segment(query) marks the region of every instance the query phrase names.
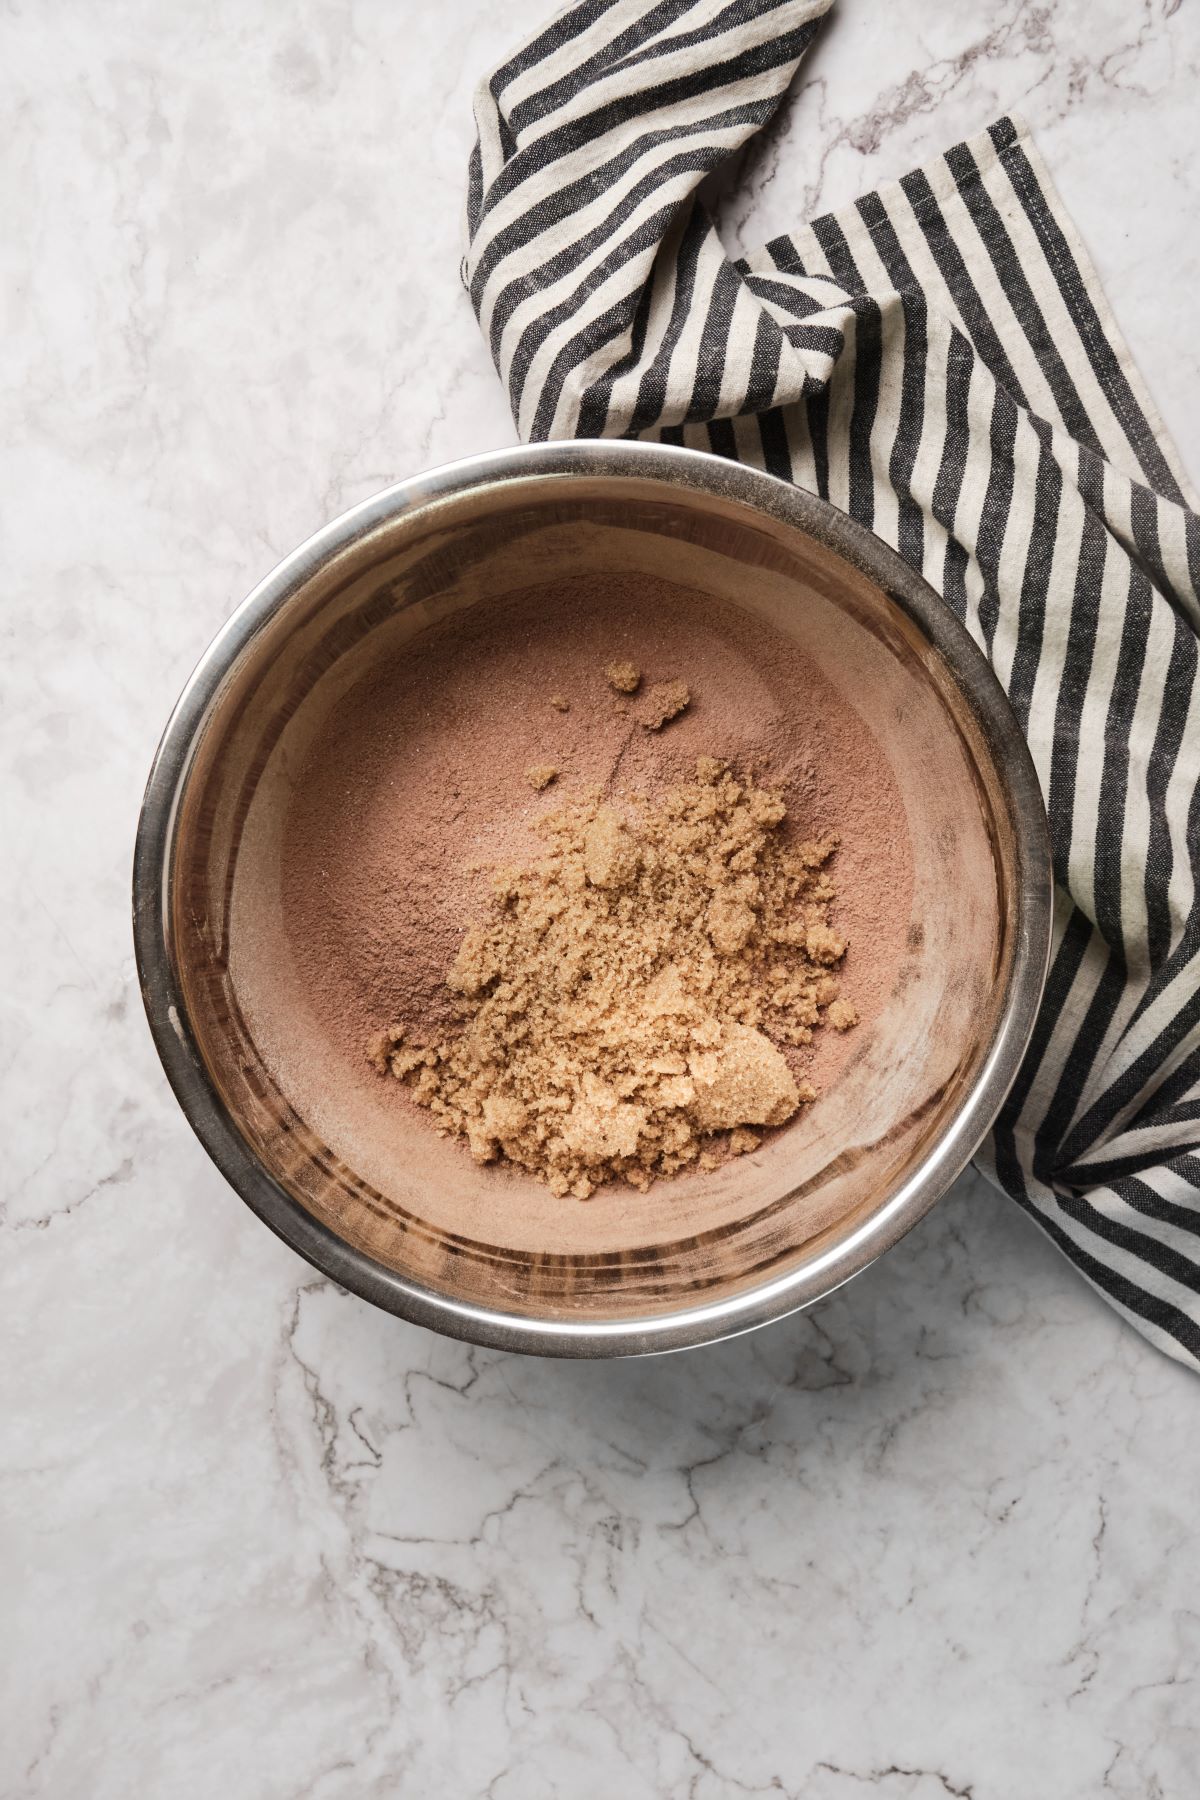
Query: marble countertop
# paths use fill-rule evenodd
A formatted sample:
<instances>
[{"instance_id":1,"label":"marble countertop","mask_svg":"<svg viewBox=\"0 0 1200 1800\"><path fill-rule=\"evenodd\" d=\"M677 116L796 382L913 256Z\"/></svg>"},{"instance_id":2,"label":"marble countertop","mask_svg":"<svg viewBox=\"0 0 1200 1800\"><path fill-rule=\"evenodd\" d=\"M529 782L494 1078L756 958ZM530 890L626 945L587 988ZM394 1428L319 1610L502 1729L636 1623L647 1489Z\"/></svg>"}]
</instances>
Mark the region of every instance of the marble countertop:
<instances>
[{"instance_id":1,"label":"marble countertop","mask_svg":"<svg viewBox=\"0 0 1200 1800\"><path fill-rule=\"evenodd\" d=\"M883 1263L814 1312L730 1345L649 1363L573 1366L473 1351L401 1325L323 1282L254 1220L206 1160L167 1092L141 1014L128 929L128 875L139 795L158 731L192 664L226 613L279 557L332 515L396 477L513 438L510 421L457 278L471 84L545 12L545 1L292 0L13 3L0 23L3 157L0 542L3 546L4 1090L7 1130L0 1259L0 1794L28 1800L428 1797L582 1800L802 1796L807 1800L1145 1799L1195 1790L1200 1604L1193 1523L1200 1468L1195 1379L1142 1344L1009 1204L971 1176ZM785 111L726 204L728 232L747 248L1017 108L1030 122L1193 477L1200 476L1198 6L1190 3L841 0Z\"/></svg>"}]
</instances>

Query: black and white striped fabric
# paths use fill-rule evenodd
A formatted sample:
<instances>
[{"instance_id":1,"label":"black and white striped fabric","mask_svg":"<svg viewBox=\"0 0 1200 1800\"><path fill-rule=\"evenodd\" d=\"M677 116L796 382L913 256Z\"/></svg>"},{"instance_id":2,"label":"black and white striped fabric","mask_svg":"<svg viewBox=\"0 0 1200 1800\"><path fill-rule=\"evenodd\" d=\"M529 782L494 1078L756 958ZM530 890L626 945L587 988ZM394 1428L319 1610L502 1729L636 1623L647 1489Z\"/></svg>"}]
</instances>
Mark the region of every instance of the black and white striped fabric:
<instances>
[{"instance_id":1,"label":"black and white striped fabric","mask_svg":"<svg viewBox=\"0 0 1200 1800\"><path fill-rule=\"evenodd\" d=\"M734 261L695 191L703 178L769 120L831 0L578 0L498 68L479 88L463 274L523 437L642 436L699 447L755 464L824 496L885 538L944 595L996 669L1028 738L1049 806L1058 886L1054 950L1044 1008L1017 1084L981 1161L1107 1298L1165 1351L1200 1365L1200 725L1200 519L1171 445L1121 341L1083 249L1022 129L1007 117L928 167Z\"/></svg>"}]
</instances>

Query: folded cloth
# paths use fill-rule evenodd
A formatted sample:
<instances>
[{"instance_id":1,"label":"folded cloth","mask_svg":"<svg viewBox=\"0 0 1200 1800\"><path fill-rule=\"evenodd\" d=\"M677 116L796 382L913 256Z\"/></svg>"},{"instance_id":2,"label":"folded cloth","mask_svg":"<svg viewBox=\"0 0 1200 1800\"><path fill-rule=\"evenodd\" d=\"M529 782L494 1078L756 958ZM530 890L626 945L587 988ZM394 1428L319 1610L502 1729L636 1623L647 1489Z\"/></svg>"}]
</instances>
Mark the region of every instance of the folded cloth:
<instances>
[{"instance_id":1,"label":"folded cloth","mask_svg":"<svg viewBox=\"0 0 1200 1800\"><path fill-rule=\"evenodd\" d=\"M896 547L962 619L1001 680L1032 749L1050 815L1057 893L1052 969L1030 1050L980 1162L1106 1297L1157 1346L1200 1365L1200 683L1200 519L1176 456L1119 335L1085 253L1024 131L1008 117L927 167L734 261L695 191L703 178L772 117L829 0L580 0L498 67L478 90L463 274L523 437L640 436L716 450L823 495Z\"/></svg>"}]
</instances>

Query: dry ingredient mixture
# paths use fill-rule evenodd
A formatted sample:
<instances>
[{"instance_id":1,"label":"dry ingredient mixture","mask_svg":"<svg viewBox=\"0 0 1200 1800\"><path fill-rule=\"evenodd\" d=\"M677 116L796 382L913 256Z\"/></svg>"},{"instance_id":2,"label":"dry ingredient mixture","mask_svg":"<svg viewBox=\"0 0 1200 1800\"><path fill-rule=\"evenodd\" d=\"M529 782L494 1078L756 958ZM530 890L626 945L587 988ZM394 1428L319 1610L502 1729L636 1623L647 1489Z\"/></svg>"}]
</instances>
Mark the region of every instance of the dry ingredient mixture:
<instances>
[{"instance_id":1,"label":"dry ingredient mixture","mask_svg":"<svg viewBox=\"0 0 1200 1800\"><path fill-rule=\"evenodd\" d=\"M488 916L467 930L445 982L457 999L458 1022L429 1036L404 1019L375 1034L366 1051L376 1069L406 1082L443 1132L463 1136L479 1162L505 1157L562 1194L585 1199L604 1181L621 1178L639 1189L694 1164L707 1168L758 1146L756 1127L781 1125L817 1094L780 1048L806 1046L820 1025L848 1031L859 1018L835 974L847 946L829 924L835 891L827 871L837 837L794 842L786 834L783 793L704 755L690 781L615 807L597 787L573 791L536 826L547 850L539 861L494 871ZM673 680L647 690L639 722L658 731L690 703L686 684ZM613 689L629 695L640 687L640 670L623 662L604 671ZM549 765L530 767L526 778L539 790L559 774Z\"/></svg>"}]
</instances>

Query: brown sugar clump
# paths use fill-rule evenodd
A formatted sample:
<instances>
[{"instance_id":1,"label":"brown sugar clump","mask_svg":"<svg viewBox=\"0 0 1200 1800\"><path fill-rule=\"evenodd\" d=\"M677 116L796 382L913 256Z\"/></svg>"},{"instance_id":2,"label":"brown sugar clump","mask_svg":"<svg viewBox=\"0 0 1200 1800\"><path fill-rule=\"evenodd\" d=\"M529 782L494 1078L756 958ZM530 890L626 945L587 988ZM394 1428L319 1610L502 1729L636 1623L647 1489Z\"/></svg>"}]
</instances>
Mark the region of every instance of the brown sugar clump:
<instances>
[{"instance_id":1,"label":"brown sugar clump","mask_svg":"<svg viewBox=\"0 0 1200 1800\"><path fill-rule=\"evenodd\" d=\"M646 693L638 714L640 721L647 730L659 731L671 720L684 711L690 703L691 697L687 684L680 680L672 680L653 685Z\"/></svg>"},{"instance_id":2,"label":"brown sugar clump","mask_svg":"<svg viewBox=\"0 0 1200 1800\"><path fill-rule=\"evenodd\" d=\"M631 661L625 660L610 662L605 669L606 678L611 686L620 693L629 694L635 693L641 682L641 672Z\"/></svg>"},{"instance_id":3,"label":"brown sugar clump","mask_svg":"<svg viewBox=\"0 0 1200 1800\"><path fill-rule=\"evenodd\" d=\"M584 868L589 885L599 889L618 889L629 885L637 871L639 860L638 846L618 814L606 807L597 811L587 828L584 837Z\"/></svg>"},{"instance_id":4,"label":"brown sugar clump","mask_svg":"<svg viewBox=\"0 0 1200 1800\"><path fill-rule=\"evenodd\" d=\"M402 1043L405 1035L404 1026L393 1025L373 1035L367 1046L367 1058L378 1073L385 1074L389 1072L393 1055Z\"/></svg>"},{"instance_id":5,"label":"brown sugar clump","mask_svg":"<svg viewBox=\"0 0 1200 1800\"><path fill-rule=\"evenodd\" d=\"M699 1050L688 1059L694 1091L690 1112L700 1126L712 1131L747 1124L782 1124L796 1111L799 1101L797 1086L785 1058L762 1032L748 1025L730 1022L722 1027L713 1047Z\"/></svg>"},{"instance_id":6,"label":"brown sugar clump","mask_svg":"<svg viewBox=\"0 0 1200 1800\"><path fill-rule=\"evenodd\" d=\"M845 950L845 944L825 923L819 922L808 926L805 938L805 946L810 959L817 963L827 965L840 960Z\"/></svg>"},{"instance_id":7,"label":"brown sugar clump","mask_svg":"<svg viewBox=\"0 0 1200 1800\"><path fill-rule=\"evenodd\" d=\"M570 701L565 696L556 693L549 697L549 703L552 708L561 713L567 713L570 709Z\"/></svg>"},{"instance_id":8,"label":"brown sugar clump","mask_svg":"<svg viewBox=\"0 0 1200 1800\"><path fill-rule=\"evenodd\" d=\"M528 767L525 772L525 778L536 791L543 790L558 777L559 771L556 766L549 764L539 764Z\"/></svg>"},{"instance_id":9,"label":"brown sugar clump","mask_svg":"<svg viewBox=\"0 0 1200 1800\"><path fill-rule=\"evenodd\" d=\"M761 1140L757 1133L740 1126L731 1132L729 1140L729 1148L731 1156L738 1156L750 1153L759 1147Z\"/></svg>"},{"instance_id":10,"label":"brown sugar clump","mask_svg":"<svg viewBox=\"0 0 1200 1800\"><path fill-rule=\"evenodd\" d=\"M585 1199L603 1182L619 1177L639 1188L694 1164L704 1170L759 1146L758 1128L780 1125L817 1096L812 1084L795 1074L783 1050L805 1045L826 1021L843 1031L858 1018L831 971L846 947L828 925L834 890L826 869L837 840L790 841L780 828L787 814L782 794L736 776L714 758L700 758L695 780L620 810L594 789L570 797L536 826L546 848L539 861L495 874L488 912L465 933L445 983L460 1005L459 1023L431 1043L419 1043L398 1023L373 1036L366 1050L373 1067L404 1080L441 1129L463 1137L479 1162L504 1157L563 1194Z\"/></svg>"}]
</instances>

